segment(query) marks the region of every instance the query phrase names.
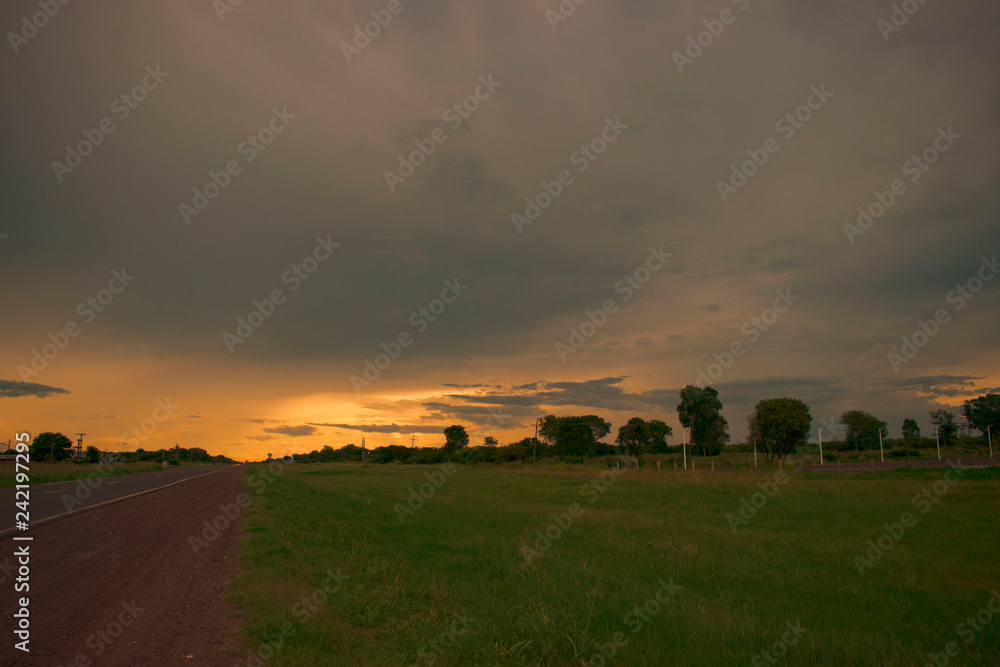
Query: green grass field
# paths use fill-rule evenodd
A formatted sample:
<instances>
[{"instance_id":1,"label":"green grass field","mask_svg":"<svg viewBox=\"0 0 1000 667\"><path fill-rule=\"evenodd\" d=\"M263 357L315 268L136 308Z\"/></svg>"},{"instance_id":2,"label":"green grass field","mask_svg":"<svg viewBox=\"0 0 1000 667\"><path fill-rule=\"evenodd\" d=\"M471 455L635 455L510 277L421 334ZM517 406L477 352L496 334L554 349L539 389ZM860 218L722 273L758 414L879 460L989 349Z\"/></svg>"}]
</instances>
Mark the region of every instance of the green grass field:
<instances>
[{"instance_id":1,"label":"green grass field","mask_svg":"<svg viewBox=\"0 0 1000 667\"><path fill-rule=\"evenodd\" d=\"M929 654L952 650L949 664L997 665L1000 660L1000 619L966 625L1000 587L1000 470L973 470L950 486L940 470L851 475L788 473L787 483L753 496L777 471L729 473L646 471L601 479L602 468L459 466L412 515L398 511L439 466L290 465L268 482L261 466L247 471L254 502L248 509L243 555L246 570L233 587L233 598L245 615L244 650L274 665L773 665L925 665ZM885 523L898 535L881 538L887 550L860 575L857 562L886 531ZM746 524L731 528L745 501L760 506ZM558 535L545 550L536 530Z\"/></svg>"}]
</instances>

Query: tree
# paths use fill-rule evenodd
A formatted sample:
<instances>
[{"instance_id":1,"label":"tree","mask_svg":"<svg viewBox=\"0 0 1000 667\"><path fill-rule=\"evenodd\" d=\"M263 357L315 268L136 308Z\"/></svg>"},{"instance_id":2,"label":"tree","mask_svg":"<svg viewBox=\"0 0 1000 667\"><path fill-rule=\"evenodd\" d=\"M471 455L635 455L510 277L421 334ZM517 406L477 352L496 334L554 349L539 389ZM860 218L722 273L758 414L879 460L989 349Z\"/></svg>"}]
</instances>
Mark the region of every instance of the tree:
<instances>
[{"instance_id":1,"label":"tree","mask_svg":"<svg viewBox=\"0 0 1000 667\"><path fill-rule=\"evenodd\" d=\"M761 400L756 406L754 416L756 433L754 435L768 462L776 458L780 461L798 445L805 444L811 431L812 418L808 406L798 399L779 398Z\"/></svg>"},{"instance_id":2,"label":"tree","mask_svg":"<svg viewBox=\"0 0 1000 667\"><path fill-rule=\"evenodd\" d=\"M887 428L887 423L879 420L866 411L854 410L845 412L841 415L840 422L846 427L846 435L845 440L850 447L857 449L859 454L866 448L875 448L879 441L879 430Z\"/></svg>"},{"instance_id":3,"label":"tree","mask_svg":"<svg viewBox=\"0 0 1000 667\"><path fill-rule=\"evenodd\" d=\"M538 430L538 435L542 441L546 442L550 446L554 446L556 441L556 428L558 424L558 418L554 415L545 415L541 420L541 423Z\"/></svg>"},{"instance_id":4,"label":"tree","mask_svg":"<svg viewBox=\"0 0 1000 667\"><path fill-rule=\"evenodd\" d=\"M99 463L100 459L100 452L96 446L91 445L86 448L85 453L85 458L86 462L91 464L95 464Z\"/></svg>"},{"instance_id":5,"label":"tree","mask_svg":"<svg viewBox=\"0 0 1000 667\"><path fill-rule=\"evenodd\" d=\"M942 446L949 446L955 443L958 433L958 425L955 419L955 415L943 409L930 412L931 420L934 425Z\"/></svg>"},{"instance_id":6,"label":"tree","mask_svg":"<svg viewBox=\"0 0 1000 667\"><path fill-rule=\"evenodd\" d=\"M649 447L651 438L649 427L646 421L638 417L633 417L624 425L619 428L618 435L615 442L629 455L637 457L641 455L643 451Z\"/></svg>"},{"instance_id":7,"label":"tree","mask_svg":"<svg viewBox=\"0 0 1000 667\"><path fill-rule=\"evenodd\" d=\"M495 437L491 436L486 436L484 439L484 446L489 447L497 447L498 443Z\"/></svg>"},{"instance_id":8,"label":"tree","mask_svg":"<svg viewBox=\"0 0 1000 667\"><path fill-rule=\"evenodd\" d=\"M920 440L921 434L919 424L913 419L907 418L903 420L902 429L902 435L906 444L911 446Z\"/></svg>"},{"instance_id":9,"label":"tree","mask_svg":"<svg viewBox=\"0 0 1000 667\"><path fill-rule=\"evenodd\" d=\"M710 387L699 388L693 385L687 385L680 393L681 401L677 408L681 425L691 429L691 452L706 455L716 455L721 453L722 448L730 439L727 420L720 415L722 404L718 397L718 392Z\"/></svg>"},{"instance_id":10,"label":"tree","mask_svg":"<svg viewBox=\"0 0 1000 667\"><path fill-rule=\"evenodd\" d=\"M646 423L650 436L650 448L652 453L661 454L666 454L668 445L666 438L673 435L672 427L660 420L649 420Z\"/></svg>"},{"instance_id":11,"label":"tree","mask_svg":"<svg viewBox=\"0 0 1000 667\"><path fill-rule=\"evenodd\" d=\"M977 398L965 401L963 408L963 414L973 428L979 430L985 437L988 427L993 426L993 432L995 433L997 425L1000 424L1000 393L988 393Z\"/></svg>"},{"instance_id":12,"label":"tree","mask_svg":"<svg viewBox=\"0 0 1000 667\"><path fill-rule=\"evenodd\" d=\"M447 450L453 452L465 447L469 444L469 437L464 426L458 425L453 425L444 429L444 434L446 439L444 447Z\"/></svg>"},{"instance_id":13,"label":"tree","mask_svg":"<svg viewBox=\"0 0 1000 667\"><path fill-rule=\"evenodd\" d=\"M763 448L761 440L760 431L757 419L756 410L747 416L747 428L748 432L747 439L747 444L753 446L757 451Z\"/></svg>"},{"instance_id":14,"label":"tree","mask_svg":"<svg viewBox=\"0 0 1000 667\"><path fill-rule=\"evenodd\" d=\"M44 432L36 436L32 442L31 456L33 460L40 461L48 459L50 462L63 460L70 457L72 453L72 443L70 439L62 433L48 432Z\"/></svg>"},{"instance_id":15,"label":"tree","mask_svg":"<svg viewBox=\"0 0 1000 667\"><path fill-rule=\"evenodd\" d=\"M560 459L566 456L591 456L596 454L598 450L599 440L610 433L611 424L599 417L594 415L559 417L549 415L544 417L539 432L541 438L552 445Z\"/></svg>"}]
</instances>

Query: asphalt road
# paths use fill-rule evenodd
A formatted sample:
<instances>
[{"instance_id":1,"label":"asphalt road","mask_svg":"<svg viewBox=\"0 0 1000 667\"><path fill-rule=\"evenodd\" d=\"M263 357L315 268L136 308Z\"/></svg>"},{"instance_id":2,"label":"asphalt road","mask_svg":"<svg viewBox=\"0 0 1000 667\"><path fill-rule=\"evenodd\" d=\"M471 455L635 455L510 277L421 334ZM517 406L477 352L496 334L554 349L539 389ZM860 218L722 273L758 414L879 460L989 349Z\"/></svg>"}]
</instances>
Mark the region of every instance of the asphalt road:
<instances>
[{"instance_id":1,"label":"asphalt road","mask_svg":"<svg viewBox=\"0 0 1000 667\"><path fill-rule=\"evenodd\" d=\"M36 485L31 483L29 491L29 526L34 526L57 517L160 488L186 480L220 471L223 466L205 466L196 468L185 468L130 475ZM0 539L16 532L16 502L24 499L23 494L16 499L16 488L0 488Z\"/></svg>"}]
</instances>

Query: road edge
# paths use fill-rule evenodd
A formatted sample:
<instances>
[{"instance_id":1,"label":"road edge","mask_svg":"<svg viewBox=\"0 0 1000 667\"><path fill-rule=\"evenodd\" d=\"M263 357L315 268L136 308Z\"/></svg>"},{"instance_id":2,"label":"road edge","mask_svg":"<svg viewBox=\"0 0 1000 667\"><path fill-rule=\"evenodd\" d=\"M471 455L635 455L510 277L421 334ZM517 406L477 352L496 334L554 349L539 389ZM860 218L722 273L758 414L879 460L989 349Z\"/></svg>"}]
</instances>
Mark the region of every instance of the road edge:
<instances>
[{"instance_id":1,"label":"road edge","mask_svg":"<svg viewBox=\"0 0 1000 667\"><path fill-rule=\"evenodd\" d=\"M94 509L165 489L177 484L186 482L223 471L244 464L233 464L210 472L176 481L165 485L99 503L85 507L68 511L60 514L29 523L31 528L53 522L59 519L87 512ZM0 541L19 533L18 529L15 527L0 531Z\"/></svg>"}]
</instances>

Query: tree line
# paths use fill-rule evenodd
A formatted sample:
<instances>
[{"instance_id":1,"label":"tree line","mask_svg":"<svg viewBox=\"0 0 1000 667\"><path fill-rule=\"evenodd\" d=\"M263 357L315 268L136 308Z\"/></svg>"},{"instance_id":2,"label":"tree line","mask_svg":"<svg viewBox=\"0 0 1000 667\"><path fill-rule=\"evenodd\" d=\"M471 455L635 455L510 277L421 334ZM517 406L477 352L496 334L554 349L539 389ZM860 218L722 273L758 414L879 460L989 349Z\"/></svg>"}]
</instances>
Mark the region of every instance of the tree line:
<instances>
[{"instance_id":1,"label":"tree line","mask_svg":"<svg viewBox=\"0 0 1000 667\"><path fill-rule=\"evenodd\" d=\"M235 463L230 458L220 455L211 455L203 448L182 448L178 446L170 449L149 450L139 449L134 452L114 452L116 460L120 462L146 462L151 461L217 463ZM31 460L43 462L58 462L74 459L75 447L70 438L59 432L41 432L33 438L29 449ZM83 450L81 459L76 460L81 463L96 464L100 462L102 453L97 447L90 445ZM10 448L6 453L11 454L15 451Z\"/></svg>"},{"instance_id":2,"label":"tree line","mask_svg":"<svg viewBox=\"0 0 1000 667\"><path fill-rule=\"evenodd\" d=\"M640 457L644 454L663 454L679 452L681 446L668 444L667 438L673 435L673 428L661 420L633 417L619 428L613 445L603 441L611 432L612 424L597 415L557 416L549 414L536 421L537 435L501 447L493 436L484 437L482 445L470 447L470 436L463 425L452 425L444 429L444 446L415 448L398 445L383 446L365 451L353 444L336 450L329 446L307 454L296 455L296 460L303 463L345 461L436 463L447 461L484 462L492 463L553 458L565 461L618 454ZM792 398L774 398L759 401L747 419L748 433L747 447L754 447L767 461L780 460L807 444L813 424L809 406L801 400ZM715 388L690 385L681 390L677 412L680 423L690 434L687 451L696 456L717 456L730 441L729 425L722 413L723 405ZM862 410L850 410L841 414L839 421L845 430L844 448L862 451L879 447L879 435L888 440L887 423ZM990 393L964 402L963 413L969 426L986 435L987 429L1000 423L1000 393ZM960 433L955 414L943 409L929 413L942 447L953 445ZM925 440L915 419L907 418L902 423L903 443L914 446Z\"/></svg>"}]
</instances>

